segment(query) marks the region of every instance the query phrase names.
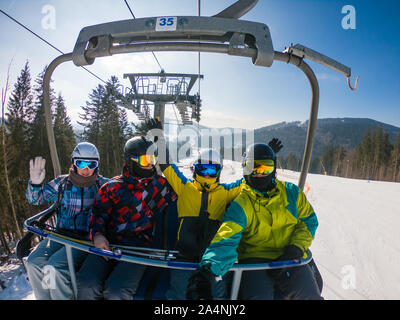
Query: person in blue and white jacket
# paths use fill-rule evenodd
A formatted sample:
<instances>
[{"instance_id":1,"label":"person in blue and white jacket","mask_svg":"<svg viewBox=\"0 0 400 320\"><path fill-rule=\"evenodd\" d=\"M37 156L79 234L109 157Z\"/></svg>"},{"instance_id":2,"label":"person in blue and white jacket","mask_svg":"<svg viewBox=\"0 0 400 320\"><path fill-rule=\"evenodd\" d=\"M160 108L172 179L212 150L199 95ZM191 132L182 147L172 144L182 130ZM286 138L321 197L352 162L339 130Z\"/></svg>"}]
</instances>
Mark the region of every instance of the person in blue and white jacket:
<instances>
[{"instance_id":1,"label":"person in blue and white jacket","mask_svg":"<svg viewBox=\"0 0 400 320\"><path fill-rule=\"evenodd\" d=\"M61 233L66 232L72 233L81 238L88 239L89 223L93 204L99 188L110 179L99 175L99 163L100 157L97 149L92 143L83 142L78 144L72 152L71 161L72 162L69 174L60 176L49 182L44 184L45 172L45 159L40 157L30 160L30 178L26 192L26 196L30 204L39 205L48 202L59 202L56 224L57 231ZM65 245L45 239L34 249L26 260L25 265L36 299L41 300L65 300L74 298L68 266ZM81 265L88 253L75 249L71 249L75 266ZM47 272L51 278L48 282L43 280Z\"/></svg>"}]
</instances>

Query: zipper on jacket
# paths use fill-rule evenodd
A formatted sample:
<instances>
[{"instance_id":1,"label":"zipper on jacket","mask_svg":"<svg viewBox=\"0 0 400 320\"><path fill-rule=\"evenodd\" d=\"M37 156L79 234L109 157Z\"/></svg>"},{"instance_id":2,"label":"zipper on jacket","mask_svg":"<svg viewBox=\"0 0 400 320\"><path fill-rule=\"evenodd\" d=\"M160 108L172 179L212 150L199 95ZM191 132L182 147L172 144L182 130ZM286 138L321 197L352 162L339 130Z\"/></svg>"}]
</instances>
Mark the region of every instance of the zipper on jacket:
<instances>
[{"instance_id":1,"label":"zipper on jacket","mask_svg":"<svg viewBox=\"0 0 400 320\"><path fill-rule=\"evenodd\" d=\"M74 230L77 231L76 220L78 215L81 214L82 214L83 206L83 199L84 191L84 187L81 187L81 206L80 210L74 217Z\"/></svg>"}]
</instances>

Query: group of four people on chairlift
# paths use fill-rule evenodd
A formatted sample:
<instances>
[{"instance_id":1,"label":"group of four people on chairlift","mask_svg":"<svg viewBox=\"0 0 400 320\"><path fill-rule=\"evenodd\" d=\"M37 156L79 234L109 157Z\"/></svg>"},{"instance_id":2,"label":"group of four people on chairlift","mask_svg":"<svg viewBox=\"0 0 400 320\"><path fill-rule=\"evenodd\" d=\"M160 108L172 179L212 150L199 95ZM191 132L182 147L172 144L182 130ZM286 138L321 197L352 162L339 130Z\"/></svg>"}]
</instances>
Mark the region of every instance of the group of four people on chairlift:
<instances>
[{"instance_id":1,"label":"group of four people on chairlift","mask_svg":"<svg viewBox=\"0 0 400 320\"><path fill-rule=\"evenodd\" d=\"M275 138L267 143L255 143L247 148L243 161L243 178L230 184L219 182L224 160L216 150L208 149L201 152L192 165L193 178L189 180L170 158L161 124L158 120L152 119L147 123L149 130L148 138L141 136L130 138L124 146L124 162L121 175L108 179L99 174L100 155L93 143L80 142L72 153L69 174L60 176L47 183L43 183L45 176L45 159L38 157L30 161L30 175L26 195L29 202L38 205L47 202L58 202L56 227L59 233L68 232L93 242L96 248L109 250L112 244L139 247L153 247L157 217L161 217L169 206L176 205L177 211L175 246L178 261L196 262L200 265L196 271L169 269L170 284L164 298L173 300L194 299L229 299L229 288L231 281L230 269L236 261L240 263L261 263L282 260L299 260L306 257L318 225L316 214L302 190L292 183L280 181L276 178L277 161L276 154L282 147L282 142ZM71 250L77 273L77 299L133 299L146 269L145 265L110 259L76 249ZM278 291L280 299L322 299L321 290L311 266L307 264L296 267L243 272L239 293L239 299L276 299ZM36 299L58 300L74 298L65 245L44 239L30 254L24 262ZM53 278L53 286L47 285L44 281L46 266Z\"/></svg>"}]
</instances>

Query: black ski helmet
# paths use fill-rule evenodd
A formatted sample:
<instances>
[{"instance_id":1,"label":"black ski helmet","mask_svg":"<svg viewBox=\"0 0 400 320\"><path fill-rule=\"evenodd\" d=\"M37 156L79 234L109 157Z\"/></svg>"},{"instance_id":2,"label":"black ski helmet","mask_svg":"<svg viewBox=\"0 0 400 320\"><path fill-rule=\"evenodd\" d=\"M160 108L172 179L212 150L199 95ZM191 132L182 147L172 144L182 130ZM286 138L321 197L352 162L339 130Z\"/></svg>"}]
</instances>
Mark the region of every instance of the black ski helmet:
<instances>
[{"instance_id":1,"label":"black ski helmet","mask_svg":"<svg viewBox=\"0 0 400 320\"><path fill-rule=\"evenodd\" d=\"M272 160L276 161L276 156L274 152L271 147L267 144L263 143L256 143L249 146L244 156L245 160Z\"/></svg>"},{"instance_id":2,"label":"black ski helmet","mask_svg":"<svg viewBox=\"0 0 400 320\"><path fill-rule=\"evenodd\" d=\"M153 176L156 172L155 168L151 170L142 169L137 162L131 160L131 156L152 155L157 156L158 153L156 144L150 140L147 140L144 136L140 136L132 138L127 141L124 147L124 159L130 174L136 176L140 178L145 177Z\"/></svg>"},{"instance_id":3,"label":"black ski helmet","mask_svg":"<svg viewBox=\"0 0 400 320\"><path fill-rule=\"evenodd\" d=\"M244 156L243 164L244 170L244 177L248 185L253 188L261 192L267 192L274 188L276 184L275 178L276 174L276 157L275 153L269 145L264 143L256 143L248 147ZM245 164L249 160L273 160L274 164L274 168L273 172L268 175L261 177L254 177L250 174L246 173Z\"/></svg>"}]
</instances>

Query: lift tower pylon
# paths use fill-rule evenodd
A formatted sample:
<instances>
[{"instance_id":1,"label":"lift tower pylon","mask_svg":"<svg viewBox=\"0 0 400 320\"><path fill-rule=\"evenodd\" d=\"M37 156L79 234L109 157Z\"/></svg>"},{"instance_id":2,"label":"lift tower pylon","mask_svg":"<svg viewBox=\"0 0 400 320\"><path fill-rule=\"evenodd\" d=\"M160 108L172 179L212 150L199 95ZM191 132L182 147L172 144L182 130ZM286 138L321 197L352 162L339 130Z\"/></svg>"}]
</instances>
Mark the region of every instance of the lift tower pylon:
<instances>
[{"instance_id":1,"label":"lift tower pylon","mask_svg":"<svg viewBox=\"0 0 400 320\"><path fill-rule=\"evenodd\" d=\"M199 94L191 94L192 89L197 80L203 79L203 75L194 74L166 73L163 70L159 73L134 73L124 74L123 77L128 78L132 87L125 91L118 102L121 105L133 111L138 116L139 120L145 120L149 118L151 113L150 106L154 105L153 117L159 119L163 124L165 119L165 108L167 104L175 104L180 114L181 120L183 124L193 124L193 119L200 121L200 110L201 102Z\"/></svg>"}]
</instances>

